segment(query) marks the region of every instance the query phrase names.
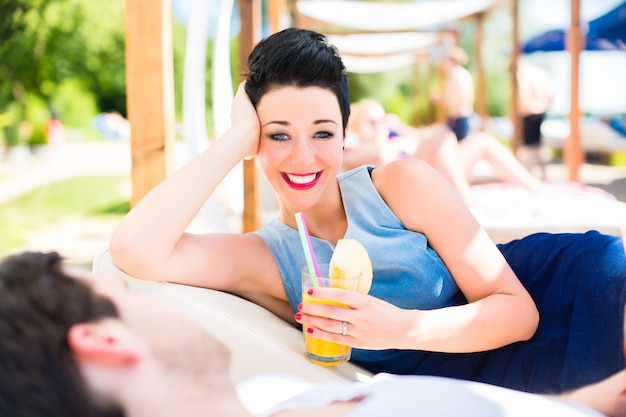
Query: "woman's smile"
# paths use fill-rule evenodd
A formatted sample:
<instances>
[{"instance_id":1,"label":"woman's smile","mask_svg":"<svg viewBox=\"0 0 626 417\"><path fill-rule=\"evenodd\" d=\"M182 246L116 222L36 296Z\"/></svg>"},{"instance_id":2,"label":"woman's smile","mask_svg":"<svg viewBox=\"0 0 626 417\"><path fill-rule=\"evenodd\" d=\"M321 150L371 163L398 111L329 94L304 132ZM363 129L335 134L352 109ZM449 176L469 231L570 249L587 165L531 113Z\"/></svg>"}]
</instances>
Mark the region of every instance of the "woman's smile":
<instances>
[{"instance_id":1,"label":"woman's smile","mask_svg":"<svg viewBox=\"0 0 626 417\"><path fill-rule=\"evenodd\" d=\"M315 186L321 176L321 170L320 172L308 174L297 174L283 173L283 177L289 186L295 189L300 190L306 190L311 188Z\"/></svg>"}]
</instances>

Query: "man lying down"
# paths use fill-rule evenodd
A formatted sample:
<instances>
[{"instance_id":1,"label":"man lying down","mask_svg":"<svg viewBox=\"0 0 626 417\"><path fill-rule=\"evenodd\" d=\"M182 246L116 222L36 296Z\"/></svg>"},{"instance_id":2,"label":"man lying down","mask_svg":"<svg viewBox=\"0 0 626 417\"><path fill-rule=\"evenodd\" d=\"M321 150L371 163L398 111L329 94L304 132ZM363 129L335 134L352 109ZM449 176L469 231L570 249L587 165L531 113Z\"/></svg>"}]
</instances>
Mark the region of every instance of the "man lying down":
<instances>
[{"instance_id":1,"label":"man lying down","mask_svg":"<svg viewBox=\"0 0 626 417\"><path fill-rule=\"evenodd\" d=\"M284 375L259 375L235 388L229 379L229 354L226 347L189 319L148 296L127 291L123 281L114 279L96 280L86 271L65 265L58 253L27 252L5 258L0 265L0 415L22 417L59 416L150 416L218 416L223 417L256 416L350 416L517 416L626 416L626 372L622 371L598 383L555 397L543 396L472 382L437 377L376 375L371 382L312 384Z\"/></svg>"}]
</instances>

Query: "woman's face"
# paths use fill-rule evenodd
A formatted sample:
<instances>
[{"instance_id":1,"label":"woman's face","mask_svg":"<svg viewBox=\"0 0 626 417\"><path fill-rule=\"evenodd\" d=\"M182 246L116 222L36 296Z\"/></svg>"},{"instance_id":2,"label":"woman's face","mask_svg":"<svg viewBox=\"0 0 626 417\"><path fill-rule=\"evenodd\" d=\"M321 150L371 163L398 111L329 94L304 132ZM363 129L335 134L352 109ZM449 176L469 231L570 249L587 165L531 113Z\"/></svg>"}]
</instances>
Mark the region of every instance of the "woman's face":
<instances>
[{"instance_id":1,"label":"woman's face","mask_svg":"<svg viewBox=\"0 0 626 417\"><path fill-rule=\"evenodd\" d=\"M337 189L336 176L342 165L344 134L340 109L336 96L329 90L318 87L309 87L301 88L289 86L272 89L262 97L257 106L257 112L261 127L261 135L257 158L261 168L268 181L276 193L283 208L287 207L295 212L308 209L322 202L326 194Z\"/></svg>"}]
</instances>

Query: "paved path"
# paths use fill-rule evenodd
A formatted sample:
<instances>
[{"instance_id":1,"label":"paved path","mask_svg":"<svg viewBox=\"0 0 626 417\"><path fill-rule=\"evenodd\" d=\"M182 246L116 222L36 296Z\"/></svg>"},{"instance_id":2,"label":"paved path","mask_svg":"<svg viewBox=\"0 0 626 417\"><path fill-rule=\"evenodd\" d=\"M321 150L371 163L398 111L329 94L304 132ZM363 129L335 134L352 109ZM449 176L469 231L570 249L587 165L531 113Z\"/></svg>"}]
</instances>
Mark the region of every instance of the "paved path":
<instances>
[{"instance_id":1,"label":"paved path","mask_svg":"<svg viewBox=\"0 0 626 417\"><path fill-rule=\"evenodd\" d=\"M51 148L38 155L32 155L27 160L12 161L7 158L0 160L0 204L15 198L24 193L46 184L73 177L87 175L121 175L130 174L131 166L131 157L130 146L128 142L90 142L86 143L65 144L55 148Z\"/></svg>"}]
</instances>

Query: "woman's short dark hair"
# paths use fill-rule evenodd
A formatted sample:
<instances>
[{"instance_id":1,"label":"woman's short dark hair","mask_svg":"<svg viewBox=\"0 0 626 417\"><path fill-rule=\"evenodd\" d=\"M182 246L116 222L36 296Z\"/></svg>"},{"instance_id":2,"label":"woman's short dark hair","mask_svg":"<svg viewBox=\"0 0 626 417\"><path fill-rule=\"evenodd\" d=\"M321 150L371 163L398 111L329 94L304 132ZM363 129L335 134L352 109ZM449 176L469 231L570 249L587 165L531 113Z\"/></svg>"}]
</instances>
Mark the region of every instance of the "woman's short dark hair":
<instances>
[{"instance_id":1,"label":"woman's short dark hair","mask_svg":"<svg viewBox=\"0 0 626 417\"><path fill-rule=\"evenodd\" d=\"M342 60L336 48L330 44L325 36L313 31L295 28L288 28L272 35L258 43L248 57L248 73L245 89L252 103L256 107L263 96L272 89L285 86L306 87L315 86L331 90L337 96L342 116L343 127L345 131L350 112L350 104L347 78Z\"/></svg>"},{"instance_id":2,"label":"woman's short dark hair","mask_svg":"<svg viewBox=\"0 0 626 417\"><path fill-rule=\"evenodd\" d=\"M57 253L26 252L8 257L0 265L0 415L20 417L59 416L119 417L125 415L119 407L103 403L91 395L67 342L68 331L73 324L95 321L107 317L119 317L118 310L112 301L94 292L89 285L64 273L61 256Z\"/></svg>"}]
</instances>

